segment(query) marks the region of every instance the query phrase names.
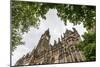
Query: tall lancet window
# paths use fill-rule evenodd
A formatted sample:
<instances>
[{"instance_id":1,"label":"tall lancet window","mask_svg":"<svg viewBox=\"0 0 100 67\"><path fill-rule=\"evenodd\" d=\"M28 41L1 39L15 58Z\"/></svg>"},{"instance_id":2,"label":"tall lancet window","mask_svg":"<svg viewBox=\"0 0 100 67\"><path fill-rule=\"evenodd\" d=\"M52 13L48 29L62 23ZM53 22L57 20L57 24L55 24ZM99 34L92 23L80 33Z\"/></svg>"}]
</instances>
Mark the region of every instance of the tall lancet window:
<instances>
[{"instance_id":1,"label":"tall lancet window","mask_svg":"<svg viewBox=\"0 0 100 67\"><path fill-rule=\"evenodd\" d=\"M59 57L59 63L64 63L65 61L65 59L62 53Z\"/></svg>"}]
</instances>

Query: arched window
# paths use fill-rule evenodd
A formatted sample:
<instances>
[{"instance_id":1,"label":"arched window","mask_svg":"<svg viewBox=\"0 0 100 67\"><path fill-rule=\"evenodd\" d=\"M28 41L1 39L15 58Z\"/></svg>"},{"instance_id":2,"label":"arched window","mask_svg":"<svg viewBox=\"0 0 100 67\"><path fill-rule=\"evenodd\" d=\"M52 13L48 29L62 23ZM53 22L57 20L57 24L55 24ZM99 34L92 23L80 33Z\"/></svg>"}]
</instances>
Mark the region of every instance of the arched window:
<instances>
[{"instance_id":1,"label":"arched window","mask_svg":"<svg viewBox=\"0 0 100 67\"><path fill-rule=\"evenodd\" d=\"M65 51L66 53L65 48L66 47L61 47L59 50L60 56L62 53L63 55Z\"/></svg>"},{"instance_id":2,"label":"arched window","mask_svg":"<svg viewBox=\"0 0 100 67\"><path fill-rule=\"evenodd\" d=\"M64 63L65 62L64 55L62 53L59 57L59 63Z\"/></svg>"},{"instance_id":3,"label":"arched window","mask_svg":"<svg viewBox=\"0 0 100 67\"><path fill-rule=\"evenodd\" d=\"M55 59L54 56L51 60L51 63L55 63Z\"/></svg>"},{"instance_id":4,"label":"arched window","mask_svg":"<svg viewBox=\"0 0 100 67\"><path fill-rule=\"evenodd\" d=\"M70 46L71 52L74 52L74 47L72 46L71 48Z\"/></svg>"},{"instance_id":5,"label":"arched window","mask_svg":"<svg viewBox=\"0 0 100 67\"><path fill-rule=\"evenodd\" d=\"M77 58L75 57L74 56L75 62L78 62Z\"/></svg>"}]
</instances>

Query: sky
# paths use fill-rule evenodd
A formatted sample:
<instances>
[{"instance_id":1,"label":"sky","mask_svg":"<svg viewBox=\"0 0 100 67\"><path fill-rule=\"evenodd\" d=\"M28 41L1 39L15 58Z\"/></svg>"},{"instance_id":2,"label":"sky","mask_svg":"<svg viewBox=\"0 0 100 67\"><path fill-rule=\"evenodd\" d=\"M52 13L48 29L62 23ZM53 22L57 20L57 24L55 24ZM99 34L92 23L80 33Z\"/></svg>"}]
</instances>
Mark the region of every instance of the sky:
<instances>
[{"instance_id":1,"label":"sky","mask_svg":"<svg viewBox=\"0 0 100 67\"><path fill-rule=\"evenodd\" d=\"M67 30L65 29L72 30L72 27L76 28L76 29L80 35L80 36L84 34L85 31L86 33L86 30L83 26L83 24L77 25L73 25L73 24L68 22L66 27L66 25L64 25L64 23L57 15L57 10L55 9L49 9L49 10L45 16L46 16L46 20L45 20L41 18L40 17L40 22L39 29L38 29L31 27L29 32L24 34L23 35L23 40L25 43L26 44L22 45L17 46L17 47L13 53L12 60L12 64L13 66L20 57L21 59L21 57L29 52L31 52L33 48L35 48L38 43L39 40L42 34L49 28L50 36L51 36L50 43L53 45L55 39L57 42L58 38L62 37L60 36L64 34L63 33Z\"/></svg>"}]
</instances>

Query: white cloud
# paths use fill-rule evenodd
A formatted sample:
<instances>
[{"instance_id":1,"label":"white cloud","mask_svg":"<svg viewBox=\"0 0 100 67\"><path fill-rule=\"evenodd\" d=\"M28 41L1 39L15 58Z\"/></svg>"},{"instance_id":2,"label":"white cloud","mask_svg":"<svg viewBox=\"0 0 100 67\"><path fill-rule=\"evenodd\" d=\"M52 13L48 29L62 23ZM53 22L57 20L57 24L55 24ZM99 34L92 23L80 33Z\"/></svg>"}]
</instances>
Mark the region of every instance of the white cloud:
<instances>
[{"instance_id":1,"label":"white cloud","mask_svg":"<svg viewBox=\"0 0 100 67\"><path fill-rule=\"evenodd\" d=\"M57 14L57 10L55 9L50 9L47 13L46 15L47 19L45 20L41 19L39 29L37 29L31 28L29 32L24 34L23 37L23 41L25 41L25 45L18 46L18 47L14 52L13 56L12 57L12 64L14 65L17 60L25 54L32 50L38 43L38 39L39 40L41 36L45 31L46 30L49 28L50 33L51 37L50 43L53 44L54 40L57 40L59 36L60 38L61 36L65 31L67 29L72 30L72 27L75 27L80 35L82 35L86 30L83 26L83 24L78 25L74 26L73 25L72 23L68 23L67 26L65 26L63 21L60 20L60 18L58 18Z\"/></svg>"}]
</instances>

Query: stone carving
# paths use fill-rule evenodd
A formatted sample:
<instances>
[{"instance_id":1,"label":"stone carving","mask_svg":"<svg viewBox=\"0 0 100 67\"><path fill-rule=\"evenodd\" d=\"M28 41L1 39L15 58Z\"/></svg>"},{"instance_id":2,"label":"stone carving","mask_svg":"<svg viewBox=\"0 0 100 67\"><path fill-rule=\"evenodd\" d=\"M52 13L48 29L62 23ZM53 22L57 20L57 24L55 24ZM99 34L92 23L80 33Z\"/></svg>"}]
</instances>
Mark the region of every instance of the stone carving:
<instances>
[{"instance_id":1,"label":"stone carving","mask_svg":"<svg viewBox=\"0 0 100 67\"><path fill-rule=\"evenodd\" d=\"M73 28L73 31L67 30L66 31L63 35L65 36L63 38L61 35L61 40L59 37L58 40L58 44L55 39L53 47L49 42L50 42L50 38L49 29L45 31L46 32L42 35L36 48L34 49L33 50L30 54L27 54L18 60L15 65L28 65L41 64L45 64L58 63L62 63L75 62L79 62L84 61L86 60L84 55L82 51L81 52L78 48L74 47L79 43L80 39L81 41L80 36L75 28Z\"/></svg>"}]
</instances>

